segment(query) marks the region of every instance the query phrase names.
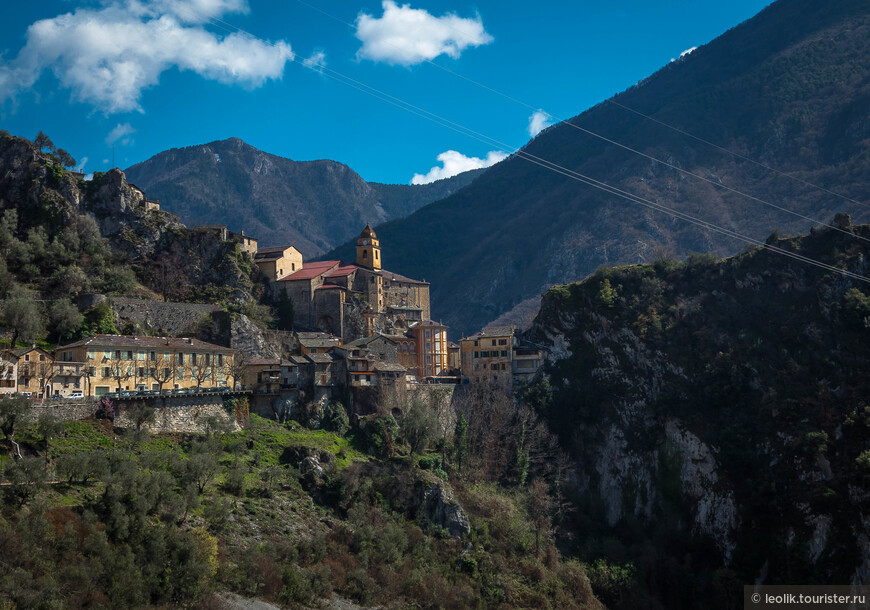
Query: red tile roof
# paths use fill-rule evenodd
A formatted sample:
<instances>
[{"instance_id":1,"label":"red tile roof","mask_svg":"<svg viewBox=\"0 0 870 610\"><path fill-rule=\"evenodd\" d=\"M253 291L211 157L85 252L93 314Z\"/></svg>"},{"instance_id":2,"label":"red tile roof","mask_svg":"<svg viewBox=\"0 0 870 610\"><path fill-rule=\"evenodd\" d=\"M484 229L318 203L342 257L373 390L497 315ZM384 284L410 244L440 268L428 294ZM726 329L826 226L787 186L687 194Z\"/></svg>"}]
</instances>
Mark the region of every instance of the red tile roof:
<instances>
[{"instance_id":1,"label":"red tile roof","mask_svg":"<svg viewBox=\"0 0 870 610\"><path fill-rule=\"evenodd\" d=\"M303 263L303 268L278 280L279 281L309 280L324 274L332 270L341 264L341 261L335 260L331 261L324 261Z\"/></svg>"},{"instance_id":2,"label":"red tile roof","mask_svg":"<svg viewBox=\"0 0 870 610\"><path fill-rule=\"evenodd\" d=\"M354 265L344 265L328 273L326 277L330 278L341 277L345 277L356 271L357 267Z\"/></svg>"}]
</instances>

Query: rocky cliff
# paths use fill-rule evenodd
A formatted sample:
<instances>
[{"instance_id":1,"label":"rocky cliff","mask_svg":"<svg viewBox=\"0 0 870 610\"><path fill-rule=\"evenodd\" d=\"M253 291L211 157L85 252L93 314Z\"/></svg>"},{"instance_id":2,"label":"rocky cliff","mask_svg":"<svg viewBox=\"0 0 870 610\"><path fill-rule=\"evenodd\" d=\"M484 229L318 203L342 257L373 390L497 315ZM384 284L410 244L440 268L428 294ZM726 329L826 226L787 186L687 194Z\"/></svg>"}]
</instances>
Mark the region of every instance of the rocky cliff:
<instances>
[{"instance_id":1,"label":"rocky cliff","mask_svg":"<svg viewBox=\"0 0 870 610\"><path fill-rule=\"evenodd\" d=\"M845 583L867 584L868 503L870 488L870 406L867 401L870 373L867 343L870 321L870 284L800 263L757 247L727 259L695 255L684 263L662 260L652 264L601 269L583 282L552 288L546 295L529 337L550 347L549 379L553 400L540 406L577 464L580 513L576 525L589 550L632 565L637 571L637 582L667 607L697 607L706 596L727 595L730 584ZM864 276L870 272L870 226L851 226L843 215L836 220L842 231L828 229L803 237L770 239L770 244ZM631 606L624 597L617 607Z\"/></svg>"},{"instance_id":2,"label":"rocky cliff","mask_svg":"<svg viewBox=\"0 0 870 610\"><path fill-rule=\"evenodd\" d=\"M145 207L141 191L128 184L124 173L117 169L95 174L90 182L64 169L53 155L39 150L30 141L3 133L0 137L0 275L11 274L11 280L36 288L48 296L74 296L80 293L99 292L118 294L138 293L153 297L155 293L165 299L210 302L222 301L239 307L252 302L262 289L256 268L235 243L221 241L214 232L188 230L172 213Z\"/></svg>"}]
</instances>

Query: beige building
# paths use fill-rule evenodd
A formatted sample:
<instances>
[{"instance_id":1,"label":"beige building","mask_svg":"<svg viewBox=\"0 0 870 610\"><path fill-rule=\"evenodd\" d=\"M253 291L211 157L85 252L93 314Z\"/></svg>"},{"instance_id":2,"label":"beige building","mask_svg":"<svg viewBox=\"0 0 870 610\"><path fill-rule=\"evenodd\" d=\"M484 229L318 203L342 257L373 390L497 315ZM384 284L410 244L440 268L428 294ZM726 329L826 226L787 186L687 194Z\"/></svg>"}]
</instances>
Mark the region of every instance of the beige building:
<instances>
[{"instance_id":1,"label":"beige building","mask_svg":"<svg viewBox=\"0 0 870 610\"><path fill-rule=\"evenodd\" d=\"M461 370L463 381L474 383L494 383L508 386L526 383L534 377L543 364L543 352L537 346L520 344L515 334L516 326L506 326L488 327L477 333L460 341L460 352Z\"/></svg>"},{"instance_id":2,"label":"beige building","mask_svg":"<svg viewBox=\"0 0 870 610\"><path fill-rule=\"evenodd\" d=\"M51 354L39 347L12 349L11 354L18 359L17 374L17 391L35 398L39 398L52 395L52 389L49 383L53 376L54 370L54 358Z\"/></svg>"},{"instance_id":3,"label":"beige building","mask_svg":"<svg viewBox=\"0 0 870 610\"><path fill-rule=\"evenodd\" d=\"M99 335L58 348L56 352L56 360L71 369L80 365L82 371L84 394L99 396L118 391L159 391L206 387L228 387L234 354L232 349L189 338L107 335Z\"/></svg>"},{"instance_id":4,"label":"beige building","mask_svg":"<svg viewBox=\"0 0 870 610\"><path fill-rule=\"evenodd\" d=\"M18 357L13 354L10 350L0 352L0 395L9 394L17 393L18 377Z\"/></svg>"},{"instance_id":5,"label":"beige building","mask_svg":"<svg viewBox=\"0 0 870 610\"><path fill-rule=\"evenodd\" d=\"M512 381L512 353L515 343L514 331L515 326L507 326L489 327L471 336L460 340L462 377L474 383L485 383L490 382L510 386Z\"/></svg>"},{"instance_id":6,"label":"beige building","mask_svg":"<svg viewBox=\"0 0 870 610\"><path fill-rule=\"evenodd\" d=\"M303 268L303 262L301 253L293 246L283 246L263 248L257 249L254 255L254 261L262 272L273 282L292 274Z\"/></svg>"}]
</instances>

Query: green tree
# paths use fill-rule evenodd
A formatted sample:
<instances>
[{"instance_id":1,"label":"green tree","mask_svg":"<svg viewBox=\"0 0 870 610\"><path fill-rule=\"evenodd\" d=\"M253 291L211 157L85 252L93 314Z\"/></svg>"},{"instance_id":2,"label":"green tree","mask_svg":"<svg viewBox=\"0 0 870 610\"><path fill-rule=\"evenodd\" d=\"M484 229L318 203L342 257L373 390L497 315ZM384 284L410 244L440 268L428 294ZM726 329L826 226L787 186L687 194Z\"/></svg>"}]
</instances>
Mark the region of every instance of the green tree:
<instances>
[{"instance_id":1,"label":"green tree","mask_svg":"<svg viewBox=\"0 0 870 610\"><path fill-rule=\"evenodd\" d=\"M41 151L47 149L53 153L55 150L55 146L49 137L40 130L35 138L33 142L37 149Z\"/></svg>"},{"instance_id":2,"label":"green tree","mask_svg":"<svg viewBox=\"0 0 870 610\"><path fill-rule=\"evenodd\" d=\"M16 286L12 290L8 298L3 302L2 309L3 318L6 326L10 329L11 337L10 347L14 347L20 338L28 343L40 338L45 334L45 327L42 314L38 305L31 293L20 286Z\"/></svg>"},{"instance_id":3,"label":"green tree","mask_svg":"<svg viewBox=\"0 0 870 610\"><path fill-rule=\"evenodd\" d=\"M54 153L56 157L64 167L72 169L76 166L76 160L72 156L72 155L65 150L61 148L57 148Z\"/></svg>"},{"instance_id":4,"label":"green tree","mask_svg":"<svg viewBox=\"0 0 870 610\"><path fill-rule=\"evenodd\" d=\"M59 343L71 338L78 332L82 325L84 318L75 305L68 299L63 298L55 301L48 307L49 315L49 325L52 333Z\"/></svg>"},{"instance_id":5,"label":"green tree","mask_svg":"<svg viewBox=\"0 0 870 610\"><path fill-rule=\"evenodd\" d=\"M286 288L282 287L278 293L278 297L275 303L275 319L278 330L293 330L294 312L293 303L287 293Z\"/></svg>"},{"instance_id":6,"label":"green tree","mask_svg":"<svg viewBox=\"0 0 870 610\"><path fill-rule=\"evenodd\" d=\"M211 453L196 453L190 457L186 465L187 477L190 482L195 485L200 495L204 490L216 477L220 470L220 465L217 456Z\"/></svg>"},{"instance_id":7,"label":"green tree","mask_svg":"<svg viewBox=\"0 0 870 610\"><path fill-rule=\"evenodd\" d=\"M84 316L84 321L81 330L81 335L108 334L119 334L114 322L114 314L110 306L105 302L101 302L86 312Z\"/></svg>"},{"instance_id":8,"label":"green tree","mask_svg":"<svg viewBox=\"0 0 870 610\"><path fill-rule=\"evenodd\" d=\"M438 413L422 400L415 398L410 403L402 418L402 435L409 444L413 452L420 453L426 449L430 441L434 440L438 432Z\"/></svg>"},{"instance_id":9,"label":"green tree","mask_svg":"<svg viewBox=\"0 0 870 610\"><path fill-rule=\"evenodd\" d=\"M609 279L606 278L601 282L598 294L598 301L606 307L612 307L617 297L617 291L612 287Z\"/></svg>"},{"instance_id":10,"label":"green tree","mask_svg":"<svg viewBox=\"0 0 870 610\"><path fill-rule=\"evenodd\" d=\"M10 438L13 436L15 429L29 409L29 402L24 396L13 396L6 398L0 398L0 432L3 432L5 438Z\"/></svg>"},{"instance_id":11,"label":"green tree","mask_svg":"<svg viewBox=\"0 0 870 610\"><path fill-rule=\"evenodd\" d=\"M60 435L64 432L65 428L63 421L59 419L56 415L47 411L40 414L37 424L37 434L43 438L43 443L47 446L50 439Z\"/></svg>"}]
</instances>

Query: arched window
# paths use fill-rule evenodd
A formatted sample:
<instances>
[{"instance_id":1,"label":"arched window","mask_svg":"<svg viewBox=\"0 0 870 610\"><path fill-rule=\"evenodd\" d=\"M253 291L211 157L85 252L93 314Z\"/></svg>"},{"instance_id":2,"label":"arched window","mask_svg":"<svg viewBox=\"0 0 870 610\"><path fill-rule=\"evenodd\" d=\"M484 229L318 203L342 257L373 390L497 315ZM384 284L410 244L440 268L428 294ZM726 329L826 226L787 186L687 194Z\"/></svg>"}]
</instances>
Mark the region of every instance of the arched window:
<instances>
[{"instance_id":1,"label":"arched window","mask_svg":"<svg viewBox=\"0 0 870 610\"><path fill-rule=\"evenodd\" d=\"M412 343L410 345L410 353L415 353L415 345L416 344Z\"/></svg>"}]
</instances>

